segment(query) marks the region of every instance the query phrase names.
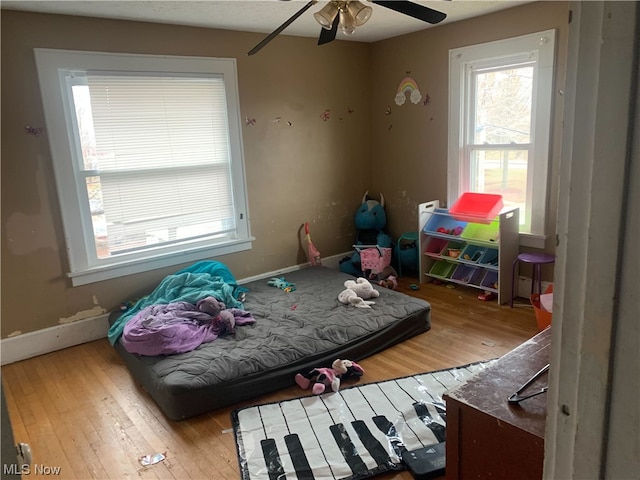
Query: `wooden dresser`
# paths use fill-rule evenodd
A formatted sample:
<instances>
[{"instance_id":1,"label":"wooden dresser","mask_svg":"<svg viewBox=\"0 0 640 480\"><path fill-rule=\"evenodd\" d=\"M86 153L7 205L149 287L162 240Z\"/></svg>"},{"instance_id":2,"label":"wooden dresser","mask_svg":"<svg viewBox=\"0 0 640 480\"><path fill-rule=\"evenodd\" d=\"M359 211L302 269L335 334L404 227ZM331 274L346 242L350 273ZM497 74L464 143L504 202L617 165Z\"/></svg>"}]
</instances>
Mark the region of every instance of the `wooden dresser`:
<instances>
[{"instance_id":1,"label":"wooden dresser","mask_svg":"<svg viewBox=\"0 0 640 480\"><path fill-rule=\"evenodd\" d=\"M447 416L446 445L446 479L481 479L485 478L510 480L542 479L547 395L543 394L524 400L517 404L508 404L507 399L549 362L551 328L549 327L498 360L464 384L445 394ZM523 394L537 392L548 383L548 372L528 387Z\"/></svg>"}]
</instances>

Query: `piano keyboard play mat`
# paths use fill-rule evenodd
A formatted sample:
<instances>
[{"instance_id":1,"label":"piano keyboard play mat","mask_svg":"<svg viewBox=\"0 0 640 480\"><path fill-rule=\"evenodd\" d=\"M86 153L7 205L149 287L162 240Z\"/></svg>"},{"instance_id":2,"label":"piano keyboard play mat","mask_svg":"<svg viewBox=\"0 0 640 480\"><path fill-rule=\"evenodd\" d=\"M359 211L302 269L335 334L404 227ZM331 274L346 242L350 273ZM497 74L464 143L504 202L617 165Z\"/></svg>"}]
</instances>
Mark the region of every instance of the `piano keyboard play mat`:
<instances>
[{"instance_id":1,"label":"piano keyboard play mat","mask_svg":"<svg viewBox=\"0 0 640 480\"><path fill-rule=\"evenodd\" d=\"M400 457L403 450L412 450L445 441L445 406L442 396L446 391L463 383L475 373L485 368L491 362L480 362L474 364L375 383L363 384L319 396L310 396L274 403L243 408L231 413L242 480L311 479L322 480L363 479L387 471L405 469Z\"/></svg>"}]
</instances>

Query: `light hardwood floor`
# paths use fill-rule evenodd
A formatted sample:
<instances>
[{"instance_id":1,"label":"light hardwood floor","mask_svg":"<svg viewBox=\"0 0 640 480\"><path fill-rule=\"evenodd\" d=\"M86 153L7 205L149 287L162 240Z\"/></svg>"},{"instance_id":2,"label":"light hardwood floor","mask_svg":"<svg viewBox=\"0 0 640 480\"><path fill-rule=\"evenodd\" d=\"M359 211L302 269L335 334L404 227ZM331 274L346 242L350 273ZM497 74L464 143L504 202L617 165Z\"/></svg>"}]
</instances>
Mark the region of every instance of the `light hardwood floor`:
<instances>
[{"instance_id":1,"label":"light hardwood floor","mask_svg":"<svg viewBox=\"0 0 640 480\"><path fill-rule=\"evenodd\" d=\"M176 422L166 419L149 396L134 383L120 359L106 338L1 367L2 380L16 442L27 442L32 448L34 465L62 468L58 479L126 479L135 478L168 479L239 479L239 470L230 418L231 411L242 406L293 398L302 395L301 389L293 387L183 421ZM360 382L372 382L421 372L447 368L501 356L538 332L532 308L523 300L513 308L477 300L478 290L463 287L449 288L443 285L424 284L416 292L407 287L417 279L408 277L401 280L398 290L428 300L432 306L432 330L359 362L366 371ZM153 466L141 467L138 457L158 452L166 453L166 460ZM380 479L412 479L408 471L381 475ZM28 478L51 478L32 474Z\"/></svg>"}]
</instances>

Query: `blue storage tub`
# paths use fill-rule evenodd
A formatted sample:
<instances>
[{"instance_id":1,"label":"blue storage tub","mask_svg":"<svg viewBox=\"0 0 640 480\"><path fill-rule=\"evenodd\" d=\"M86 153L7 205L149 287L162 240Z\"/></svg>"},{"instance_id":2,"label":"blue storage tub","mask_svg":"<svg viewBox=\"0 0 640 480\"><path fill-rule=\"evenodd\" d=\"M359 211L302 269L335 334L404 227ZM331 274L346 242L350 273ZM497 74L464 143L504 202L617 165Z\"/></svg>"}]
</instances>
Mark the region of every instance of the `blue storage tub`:
<instances>
[{"instance_id":1,"label":"blue storage tub","mask_svg":"<svg viewBox=\"0 0 640 480\"><path fill-rule=\"evenodd\" d=\"M448 215L446 210L438 209L435 212L427 223L424 228L424 233L456 236L459 236L466 227L468 222L458 220ZM457 229L461 232L457 235L453 232ZM444 214L440 215L436 212L438 212L439 211ZM440 229L445 231L437 231Z\"/></svg>"},{"instance_id":2,"label":"blue storage tub","mask_svg":"<svg viewBox=\"0 0 640 480\"><path fill-rule=\"evenodd\" d=\"M496 267L498 266L498 249L494 248L487 248L484 254L479 261L481 264L488 265Z\"/></svg>"},{"instance_id":3,"label":"blue storage tub","mask_svg":"<svg viewBox=\"0 0 640 480\"><path fill-rule=\"evenodd\" d=\"M467 244L461 254L460 259L467 262L478 263L487 251L487 247L479 246L471 244Z\"/></svg>"}]
</instances>

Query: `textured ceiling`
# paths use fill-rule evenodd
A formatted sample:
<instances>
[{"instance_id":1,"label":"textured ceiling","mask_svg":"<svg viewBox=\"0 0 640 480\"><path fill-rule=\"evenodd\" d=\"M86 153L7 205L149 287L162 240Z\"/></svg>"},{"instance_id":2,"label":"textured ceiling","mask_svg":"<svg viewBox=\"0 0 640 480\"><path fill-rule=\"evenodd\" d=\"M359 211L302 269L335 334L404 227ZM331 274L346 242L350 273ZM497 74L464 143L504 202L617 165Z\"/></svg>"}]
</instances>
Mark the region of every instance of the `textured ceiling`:
<instances>
[{"instance_id":1,"label":"textured ceiling","mask_svg":"<svg viewBox=\"0 0 640 480\"><path fill-rule=\"evenodd\" d=\"M306 0L220 0L198 1L122 1L118 0L86 1L60 1L56 0L42 1L1 1L1 8L15 10L153 22L266 33L270 33L309 2ZM370 4L374 12L368 23L359 27L351 37L338 33L338 39L368 42L372 42L433 27L428 24L377 5ZM414 2L446 13L447 17L440 25L513 7L530 1L491 0L431 0ZM313 16L327 1L319 1L285 30L283 34L311 37L318 36L320 29Z\"/></svg>"}]
</instances>

